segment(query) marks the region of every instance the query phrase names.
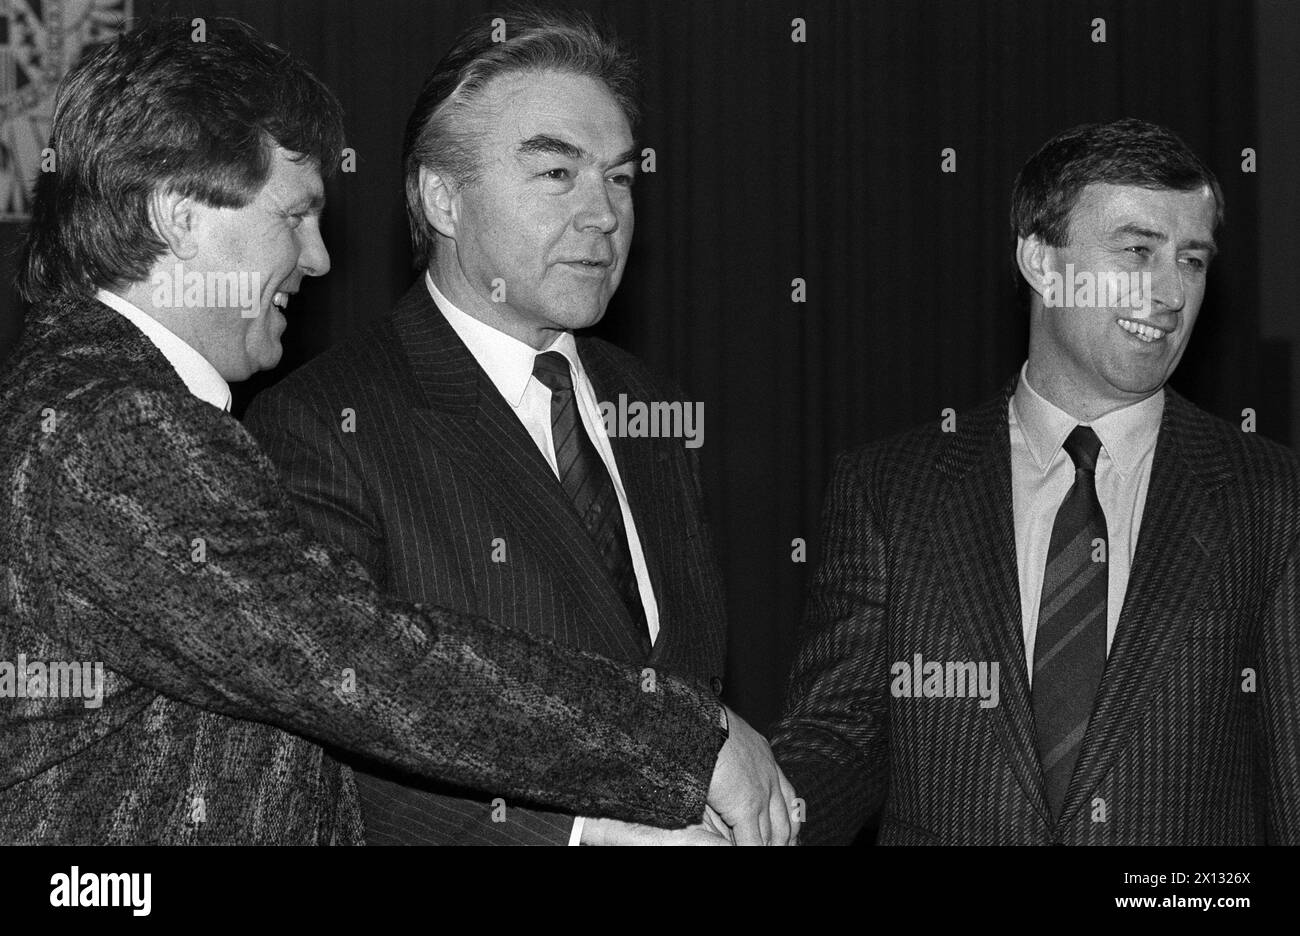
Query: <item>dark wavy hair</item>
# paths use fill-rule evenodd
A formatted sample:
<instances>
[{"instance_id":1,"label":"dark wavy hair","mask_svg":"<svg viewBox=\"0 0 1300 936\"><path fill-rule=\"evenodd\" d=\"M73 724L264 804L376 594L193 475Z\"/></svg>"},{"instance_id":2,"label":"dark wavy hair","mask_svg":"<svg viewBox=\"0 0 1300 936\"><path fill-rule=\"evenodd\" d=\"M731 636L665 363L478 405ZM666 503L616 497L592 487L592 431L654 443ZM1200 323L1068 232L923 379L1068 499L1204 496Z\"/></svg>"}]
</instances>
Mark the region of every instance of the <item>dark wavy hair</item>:
<instances>
[{"instance_id":1,"label":"dark wavy hair","mask_svg":"<svg viewBox=\"0 0 1300 936\"><path fill-rule=\"evenodd\" d=\"M263 39L250 27L234 19L208 18L202 42L191 19L173 18L153 20L94 49L65 76L57 92L50 140L56 171L42 173L36 183L32 219L19 257L17 287L28 303L142 281L167 247L150 224L149 198L160 187L218 208L245 207L267 182L276 145L316 165L326 177L337 167L343 146L342 110L336 98L295 56Z\"/></svg>"},{"instance_id":2,"label":"dark wavy hair","mask_svg":"<svg viewBox=\"0 0 1300 936\"><path fill-rule=\"evenodd\" d=\"M1082 191L1087 185L1098 183L1141 187L1156 190L1194 191L1208 185L1215 199L1215 230L1223 223L1225 205L1222 190L1213 172L1173 132L1155 124L1130 117L1111 122L1080 125L1059 134L1040 148L1021 169L1013 188L1010 217L1014 234L1019 237L1039 236L1048 246L1067 246L1070 216Z\"/></svg>"},{"instance_id":3,"label":"dark wavy hair","mask_svg":"<svg viewBox=\"0 0 1300 936\"><path fill-rule=\"evenodd\" d=\"M479 179L478 140L465 116L487 84L498 75L522 71L556 70L589 77L604 84L624 113L634 134L640 119L640 78L635 58L609 31L599 29L585 13L522 8L499 15L504 24L505 41L494 41L494 26L486 21L461 33L424 83L406 127L403 146L403 161L407 212L416 267L423 268L432 256L437 236L425 216L419 190L419 171L423 165L438 171L462 186L472 184Z\"/></svg>"}]
</instances>

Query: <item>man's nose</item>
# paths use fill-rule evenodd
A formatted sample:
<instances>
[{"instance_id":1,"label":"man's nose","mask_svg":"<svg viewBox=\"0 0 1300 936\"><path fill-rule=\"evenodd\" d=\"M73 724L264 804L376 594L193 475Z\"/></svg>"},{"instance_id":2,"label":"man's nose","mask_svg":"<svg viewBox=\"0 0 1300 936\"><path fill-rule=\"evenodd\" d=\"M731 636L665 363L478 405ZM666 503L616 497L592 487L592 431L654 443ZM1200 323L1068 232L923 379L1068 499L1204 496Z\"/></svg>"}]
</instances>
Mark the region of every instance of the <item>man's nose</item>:
<instances>
[{"instance_id":1,"label":"man's nose","mask_svg":"<svg viewBox=\"0 0 1300 936\"><path fill-rule=\"evenodd\" d=\"M1170 311L1180 311L1184 305L1186 298L1182 275L1177 259L1159 262L1152 270L1151 298L1153 304Z\"/></svg>"},{"instance_id":2,"label":"man's nose","mask_svg":"<svg viewBox=\"0 0 1300 936\"><path fill-rule=\"evenodd\" d=\"M328 251L324 244L318 224L304 225L300 229L302 239L300 245L299 266L305 275L312 276L322 276L329 272L331 263Z\"/></svg>"},{"instance_id":3,"label":"man's nose","mask_svg":"<svg viewBox=\"0 0 1300 936\"><path fill-rule=\"evenodd\" d=\"M575 218L575 226L580 230L596 229L605 234L613 233L619 227L619 216L608 191L606 181L602 178L584 187L580 206Z\"/></svg>"}]
</instances>

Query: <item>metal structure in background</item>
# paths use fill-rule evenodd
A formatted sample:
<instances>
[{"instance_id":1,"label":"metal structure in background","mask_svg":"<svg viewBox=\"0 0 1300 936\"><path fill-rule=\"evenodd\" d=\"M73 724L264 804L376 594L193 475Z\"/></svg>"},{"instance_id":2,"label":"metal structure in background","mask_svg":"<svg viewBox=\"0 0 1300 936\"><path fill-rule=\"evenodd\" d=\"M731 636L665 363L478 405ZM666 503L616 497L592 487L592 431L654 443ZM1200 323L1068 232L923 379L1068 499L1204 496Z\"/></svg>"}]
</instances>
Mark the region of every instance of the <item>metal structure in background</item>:
<instances>
[{"instance_id":1,"label":"metal structure in background","mask_svg":"<svg viewBox=\"0 0 1300 936\"><path fill-rule=\"evenodd\" d=\"M55 89L66 72L76 61L85 47L120 31L131 15L132 0L0 0L0 221L22 221L28 218L32 185L42 165L42 152L48 140Z\"/></svg>"}]
</instances>

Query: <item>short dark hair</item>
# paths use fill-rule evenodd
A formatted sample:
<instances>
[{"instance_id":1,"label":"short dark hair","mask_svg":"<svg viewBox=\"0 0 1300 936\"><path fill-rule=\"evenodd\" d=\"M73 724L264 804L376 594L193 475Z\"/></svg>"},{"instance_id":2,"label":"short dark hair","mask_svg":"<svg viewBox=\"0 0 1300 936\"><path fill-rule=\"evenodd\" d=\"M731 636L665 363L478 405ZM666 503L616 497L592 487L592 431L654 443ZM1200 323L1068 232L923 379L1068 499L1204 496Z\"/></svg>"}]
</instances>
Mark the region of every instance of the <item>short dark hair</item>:
<instances>
[{"instance_id":1,"label":"short dark hair","mask_svg":"<svg viewBox=\"0 0 1300 936\"><path fill-rule=\"evenodd\" d=\"M599 29L587 14L522 8L499 16L504 24L505 41L493 41L498 29L491 22L475 25L459 35L425 81L406 127L403 146L406 204L416 266L421 269L432 255L437 236L424 214L419 188L419 171L422 166L434 169L459 185L473 185L480 177L478 138L469 129L463 115L491 80L503 74L525 71L555 70L586 76L603 83L623 111L634 133L640 120L639 76L635 59L608 30Z\"/></svg>"},{"instance_id":2,"label":"short dark hair","mask_svg":"<svg viewBox=\"0 0 1300 936\"><path fill-rule=\"evenodd\" d=\"M1215 230L1223 221L1225 204L1222 191L1212 171L1173 132L1155 124L1131 117L1107 123L1084 124L1063 132L1046 143L1029 159L1016 177L1011 200L1011 224L1016 237L1036 236L1053 247L1067 246L1070 216L1082 191L1087 185L1100 183L1133 186L1157 190L1193 191L1208 185L1215 200Z\"/></svg>"},{"instance_id":3,"label":"short dark hair","mask_svg":"<svg viewBox=\"0 0 1300 936\"><path fill-rule=\"evenodd\" d=\"M69 72L57 90L50 143L56 171L42 173L36 183L32 216L19 261L17 282L20 295L29 302L143 281L166 246L153 229L149 212L149 196L160 187L216 207L236 208L248 205L269 178L275 144L313 163L327 176L337 167L343 144L342 110L336 98L295 56L263 39L252 28L237 20L213 17L205 21L203 41L196 41L194 23L181 17L154 20L97 47Z\"/></svg>"}]
</instances>

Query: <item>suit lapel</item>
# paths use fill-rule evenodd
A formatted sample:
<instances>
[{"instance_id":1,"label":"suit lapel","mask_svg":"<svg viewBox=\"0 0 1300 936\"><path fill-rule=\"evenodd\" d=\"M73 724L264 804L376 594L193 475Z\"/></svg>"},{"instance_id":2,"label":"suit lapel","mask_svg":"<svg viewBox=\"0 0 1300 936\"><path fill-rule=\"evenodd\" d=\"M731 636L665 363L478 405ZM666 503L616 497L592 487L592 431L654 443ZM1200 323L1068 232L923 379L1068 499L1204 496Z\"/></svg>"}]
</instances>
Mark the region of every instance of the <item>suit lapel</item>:
<instances>
[{"instance_id":1,"label":"suit lapel","mask_svg":"<svg viewBox=\"0 0 1300 936\"><path fill-rule=\"evenodd\" d=\"M954 616L971 639L979 660L1000 662L1001 704L989 711L1003 749L1027 797L1046 821L1048 815L1034 733L1023 641L1023 628L1013 516L1007 408L1017 380L1012 379L1000 397L958 417L958 431L940 459L938 469L948 478L948 485L933 514L933 544L941 581L948 592Z\"/></svg>"},{"instance_id":2,"label":"suit lapel","mask_svg":"<svg viewBox=\"0 0 1300 936\"><path fill-rule=\"evenodd\" d=\"M664 547L662 509L653 509L666 501L666 495L658 463L667 453L656 440L649 438L628 438L615 433L610 442L621 481L634 519L659 613L659 632L653 648L652 659L661 659L671 638L672 626L666 598L668 594L659 558ZM578 345L583 364L599 402L617 405L619 393L628 393L625 374L596 343L580 339Z\"/></svg>"},{"instance_id":3,"label":"suit lapel","mask_svg":"<svg viewBox=\"0 0 1300 936\"><path fill-rule=\"evenodd\" d=\"M510 519L507 548L542 558L541 566L552 575L548 586L568 596L570 604L605 636L601 643L615 647L625 659L643 660L649 648L638 645L635 625L602 567L600 557L547 462L516 415L432 301L422 278L393 311L393 326L404 349L424 405L415 407L416 426L441 448L455 452L465 477Z\"/></svg>"},{"instance_id":4,"label":"suit lapel","mask_svg":"<svg viewBox=\"0 0 1300 936\"><path fill-rule=\"evenodd\" d=\"M1123 608L1074 775L1064 803L1062 822L1086 802L1090 793L1112 767L1117 756L1134 736L1155 690L1164 682L1175 657L1171 650L1184 638L1214 571L1221 546L1221 488L1233 475L1221 451L1205 443L1192 424L1196 408L1167 388L1165 409L1153 461L1145 508Z\"/></svg>"}]
</instances>

